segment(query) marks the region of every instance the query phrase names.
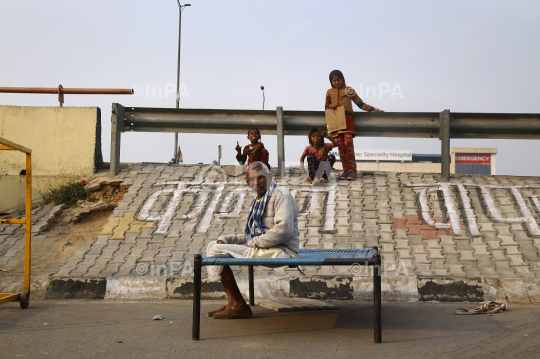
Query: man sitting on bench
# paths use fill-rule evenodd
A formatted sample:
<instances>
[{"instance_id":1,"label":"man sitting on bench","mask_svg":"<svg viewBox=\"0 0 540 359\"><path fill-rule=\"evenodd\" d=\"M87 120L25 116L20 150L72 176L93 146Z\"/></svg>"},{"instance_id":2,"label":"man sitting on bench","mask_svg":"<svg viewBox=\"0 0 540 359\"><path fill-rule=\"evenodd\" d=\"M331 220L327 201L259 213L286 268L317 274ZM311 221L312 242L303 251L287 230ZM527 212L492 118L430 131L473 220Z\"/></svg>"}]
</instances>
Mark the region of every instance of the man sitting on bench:
<instances>
[{"instance_id":1,"label":"man sitting on bench","mask_svg":"<svg viewBox=\"0 0 540 359\"><path fill-rule=\"evenodd\" d=\"M235 234L220 236L217 241L210 242L207 249L207 257L223 255L229 255L235 258L295 258L299 250L298 211L298 205L287 188L272 182L272 175L263 162L255 162L247 167L246 178L247 184L257 195L251 205L243 234ZM218 319L228 319L248 317L252 315L252 311L241 294L232 272L229 266L208 266L208 277L210 281L222 281L229 303L217 310L209 312L208 316Z\"/></svg>"}]
</instances>

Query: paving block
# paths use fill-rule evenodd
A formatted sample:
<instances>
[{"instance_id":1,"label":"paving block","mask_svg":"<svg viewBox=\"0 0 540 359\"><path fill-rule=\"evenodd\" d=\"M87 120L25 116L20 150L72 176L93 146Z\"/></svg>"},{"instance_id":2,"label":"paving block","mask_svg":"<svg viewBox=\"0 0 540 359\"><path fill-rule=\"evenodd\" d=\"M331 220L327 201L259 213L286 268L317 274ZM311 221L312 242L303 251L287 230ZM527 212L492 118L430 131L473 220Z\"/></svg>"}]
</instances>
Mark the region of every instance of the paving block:
<instances>
[{"instance_id":1,"label":"paving block","mask_svg":"<svg viewBox=\"0 0 540 359\"><path fill-rule=\"evenodd\" d=\"M154 229L155 226L156 228L157 221L143 221L135 220L129 223L129 227L126 231L125 234L132 233L142 233L141 229L145 228L149 228Z\"/></svg>"},{"instance_id":2,"label":"paving block","mask_svg":"<svg viewBox=\"0 0 540 359\"><path fill-rule=\"evenodd\" d=\"M487 250L488 245L486 244L481 244L471 243L471 247L473 247L475 256L482 255L488 255L490 254Z\"/></svg>"},{"instance_id":3,"label":"paving block","mask_svg":"<svg viewBox=\"0 0 540 359\"><path fill-rule=\"evenodd\" d=\"M405 224L406 219L394 218L392 218L392 220L393 224L392 229L401 228L405 229L406 227L407 229L406 222Z\"/></svg>"},{"instance_id":4,"label":"paving block","mask_svg":"<svg viewBox=\"0 0 540 359\"><path fill-rule=\"evenodd\" d=\"M135 270L136 264L138 259L136 258L126 258L125 262L118 268L118 272L113 275L116 276L122 276L131 275ZM137 275L136 272L135 275Z\"/></svg>"},{"instance_id":5,"label":"paving block","mask_svg":"<svg viewBox=\"0 0 540 359\"><path fill-rule=\"evenodd\" d=\"M136 244L138 240L139 236L139 234L137 233L128 233L126 232L124 240L120 243L125 244Z\"/></svg>"},{"instance_id":6,"label":"paving block","mask_svg":"<svg viewBox=\"0 0 540 359\"><path fill-rule=\"evenodd\" d=\"M71 257L64 265L60 267L58 271L53 275L55 276L59 276L64 277L69 276L69 275L77 266L84 259L75 258Z\"/></svg>"},{"instance_id":7,"label":"paving block","mask_svg":"<svg viewBox=\"0 0 540 359\"><path fill-rule=\"evenodd\" d=\"M171 255L171 253L174 248L172 247L161 247L157 256L166 257L172 256Z\"/></svg>"},{"instance_id":8,"label":"paving block","mask_svg":"<svg viewBox=\"0 0 540 359\"><path fill-rule=\"evenodd\" d=\"M522 253L518 245L505 245L501 246L505 249L505 253L507 256L510 255L522 255Z\"/></svg>"},{"instance_id":9,"label":"paving block","mask_svg":"<svg viewBox=\"0 0 540 359\"><path fill-rule=\"evenodd\" d=\"M126 260L126 258L129 254L129 252L123 252L119 253L118 250L114 255L112 259L110 259L109 263L118 263L123 264Z\"/></svg>"},{"instance_id":10,"label":"paving block","mask_svg":"<svg viewBox=\"0 0 540 359\"><path fill-rule=\"evenodd\" d=\"M136 247L132 247L128 257L135 258L139 258L143 255L141 254L147 250L147 248L145 247L134 246Z\"/></svg>"},{"instance_id":11,"label":"paving block","mask_svg":"<svg viewBox=\"0 0 540 359\"><path fill-rule=\"evenodd\" d=\"M523 257L521 254L511 254L513 255L507 254L506 256L510 261L510 266L514 267L515 266L525 266L528 265L524 262Z\"/></svg>"},{"instance_id":12,"label":"paving block","mask_svg":"<svg viewBox=\"0 0 540 359\"><path fill-rule=\"evenodd\" d=\"M439 239L438 235L437 234L437 230L433 229L423 229L422 228L421 233L423 233L423 239L426 240ZM414 232L409 234L419 234L414 231L412 231Z\"/></svg>"},{"instance_id":13,"label":"paving block","mask_svg":"<svg viewBox=\"0 0 540 359\"><path fill-rule=\"evenodd\" d=\"M142 227L141 230L141 234L140 232L139 238L144 238L149 239L153 236L152 235L156 229L157 228L149 227Z\"/></svg>"},{"instance_id":14,"label":"paving block","mask_svg":"<svg viewBox=\"0 0 540 359\"><path fill-rule=\"evenodd\" d=\"M188 251L182 250L174 250L169 253L171 253L171 257L169 259L170 262L182 262L184 259L187 252Z\"/></svg>"},{"instance_id":15,"label":"paving block","mask_svg":"<svg viewBox=\"0 0 540 359\"><path fill-rule=\"evenodd\" d=\"M443 259L447 258L442 254L442 249L431 248L427 248L428 253L429 253L427 258L431 260L438 259Z\"/></svg>"},{"instance_id":16,"label":"paving block","mask_svg":"<svg viewBox=\"0 0 540 359\"><path fill-rule=\"evenodd\" d=\"M519 245L520 250L528 261L535 261L540 260L537 249L533 246L533 244L532 240L528 239L526 240L516 240L516 241Z\"/></svg>"},{"instance_id":17,"label":"paving block","mask_svg":"<svg viewBox=\"0 0 540 359\"><path fill-rule=\"evenodd\" d=\"M72 276L85 276L89 269L94 265L96 260L99 256L100 255L91 255L87 254L82 262L80 262L74 270L70 272L71 277Z\"/></svg>"},{"instance_id":18,"label":"paving block","mask_svg":"<svg viewBox=\"0 0 540 359\"><path fill-rule=\"evenodd\" d=\"M393 243L395 242L394 237L394 233L392 232L381 232L380 235L381 235L380 242L388 242Z\"/></svg>"},{"instance_id":19,"label":"paving block","mask_svg":"<svg viewBox=\"0 0 540 359\"><path fill-rule=\"evenodd\" d=\"M472 249L461 249L459 250L458 250L460 254L460 259L463 261L474 261L476 260L473 255L473 253L474 253Z\"/></svg>"},{"instance_id":20,"label":"paving block","mask_svg":"<svg viewBox=\"0 0 540 359\"><path fill-rule=\"evenodd\" d=\"M376 236L380 235L378 233L379 230L378 227L366 227L364 228L365 232L365 235L368 236Z\"/></svg>"},{"instance_id":21,"label":"paving block","mask_svg":"<svg viewBox=\"0 0 540 359\"><path fill-rule=\"evenodd\" d=\"M110 259L101 258L97 258L95 262L94 266L90 267L86 274L86 276L92 277L96 277L99 276L102 271L106 268L108 263Z\"/></svg>"},{"instance_id":22,"label":"paving block","mask_svg":"<svg viewBox=\"0 0 540 359\"><path fill-rule=\"evenodd\" d=\"M495 267L491 260L491 255L487 254L488 255L475 255L475 257L478 261L477 266L481 269L485 268L486 267L491 267L495 268Z\"/></svg>"},{"instance_id":23,"label":"paving block","mask_svg":"<svg viewBox=\"0 0 540 359\"><path fill-rule=\"evenodd\" d=\"M117 227L119 222L121 218L119 217L109 217L108 220L107 224L104 225L102 231L98 234L101 235L111 235L113 234L113 230Z\"/></svg>"},{"instance_id":24,"label":"paving block","mask_svg":"<svg viewBox=\"0 0 540 359\"><path fill-rule=\"evenodd\" d=\"M125 238L125 234L126 232L129 228L130 223L134 220L135 212L126 212L128 211L124 212L122 218L118 221L118 225L113 229L113 233L109 240L122 240Z\"/></svg>"},{"instance_id":25,"label":"paving block","mask_svg":"<svg viewBox=\"0 0 540 359\"><path fill-rule=\"evenodd\" d=\"M515 271L509 265L509 264L508 260L492 260L493 264L494 263L498 273L502 275L504 277L516 277L517 275Z\"/></svg>"},{"instance_id":26,"label":"paving block","mask_svg":"<svg viewBox=\"0 0 540 359\"><path fill-rule=\"evenodd\" d=\"M138 261L145 262L151 262L153 259L158 253L159 252L158 247L157 245L148 245L148 249L144 252L143 253L141 259ZM133 254L133 249L132 252Z\"/></svg>"},{"instance_id":27,"label":"paving block","mask_svg":"<svg viewBox=\"0 0 540 359\"><path fill-rule=\"evenodd\" d=\"M117 273L118 272L120 267L123 264L119 263L113 263L109 262L105 269L100 273L100 276L105 277L110 277Z\"/></svg>"},{"instance_id":28,"label":"paving block","mask_svg":"<svg viewBox=\"0 0 540 359\"><path fill-rule=\"evenodd\" d=\"M150 243L162 243L164 242L165 234L161 234L162 233L158 234L154 234L149 242Z\"/></svg>"},{"instance_id":29,"label":"paving block","mask_svg":"<svg viewBox=\"0 0 540 359\"><path fill-rule=\"evenodd\" d=\"M462 259L462 264L464 265L463 269L467 274L468 276L473 277L479 277L482 275L482 271L477 267L477 261L467 261L469 260L463 261Z\"/></svg>"},{"instance_id":30,"label":"paving block","mask_svg":"<svg viewBox=\"0 0 540 359\"><path fill-rule=\"evenodd\" d=\"M85 255L101 255L102 249L107 245L105 244L98 244L94 243L90 249Z\"/></svg>"},{"instance_id":31,"label":"paving block","mask_svg":"<svg viewBox=\"0 0 540 359\"><path fill-rule=\"evenodd\" d=\"M113 212L113 213L110 218L117 217L122 217L124 212L126 212L126 210L122 209L115 209Z\"/></svg>"}]
</instances>

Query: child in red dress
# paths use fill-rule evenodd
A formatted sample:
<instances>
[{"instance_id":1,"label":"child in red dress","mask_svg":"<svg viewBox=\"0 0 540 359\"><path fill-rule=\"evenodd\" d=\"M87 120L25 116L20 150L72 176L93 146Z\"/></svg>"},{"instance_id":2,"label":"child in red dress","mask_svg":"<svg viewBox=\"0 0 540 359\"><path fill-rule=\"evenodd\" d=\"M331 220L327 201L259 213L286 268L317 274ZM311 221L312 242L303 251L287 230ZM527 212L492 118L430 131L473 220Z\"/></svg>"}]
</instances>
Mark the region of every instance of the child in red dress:
<instances>
[{"instance_id":1,"label":"child in red dress","mask_svg":"<svg viewBox=\"0 0 540 359\"><path fill-rule=\"evenodd\" d=\"M331 149L338 146L338 142L327 134L326 132L322 132L319 128L313 127L308 135L310 146L306 147L300 159L301 165L301 171L300 176L305 175L304 160L307 157L309 177L308 179L308 183L312 182L315 186L319 181L322 183L328 183L327 173L330 174L336 159L334 155L328 153ZM324 138L328 139L333 143L324 143Z\"/></svg>"},{"instance_id":2,"label":"child in red dress","mask_svg":"<svg viewBox=\"0 0 540 359\"><path fill-rule=\"evenodd\" d=\"M357 95L354 89L346 86L344 77L341 71L335 70L330 73L329 78L332 88L327 91L326 96L325 109L334 109L339 106L344 106L346 117L346 129L333 132L332 136L336 139L339 144L338 149L344 172L338 177L341 179L354 180L357 178L356 165L354 150L353 138L355 137L353 102L361 109L368 112L385 112L362 102L364 101Z\"/></svg>"},{"instance_id":3,"label":"child in red dress","mask_svg":"<svg viewBox=\"0 0 540 359\"><path fill-rule=\"evenodd\" d=\"M251 144L244 147L243 152L238 142L236 148L237 154L236 158L240 165L245 164L247 158L248 166L254 162L260 161L265 164L269 169L270 167L268 163L269 157L269 152L265 149L263 144L259 141L261 137L259 129L254 128L249 130L247 138L251 141Z\"/></svg>"}]
</instances>

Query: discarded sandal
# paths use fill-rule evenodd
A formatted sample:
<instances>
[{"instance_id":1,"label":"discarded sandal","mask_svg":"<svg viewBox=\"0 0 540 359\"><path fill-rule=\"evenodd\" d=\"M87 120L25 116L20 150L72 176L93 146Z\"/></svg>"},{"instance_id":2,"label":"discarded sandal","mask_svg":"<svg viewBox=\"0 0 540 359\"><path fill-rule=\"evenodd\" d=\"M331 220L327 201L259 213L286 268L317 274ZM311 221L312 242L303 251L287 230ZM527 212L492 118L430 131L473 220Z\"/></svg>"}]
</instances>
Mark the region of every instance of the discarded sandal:
<instances>
[{"instance_id":1,"label":"discarded sandal","mask_svg":"<svg viewBox=\"0 0 540 359\"><path fill-rule=\"evenodd\" d=\"M252 316L252 312L249 306L248 305L237 308L228 307L224 310L216 313L213 316L214 319L235 319L244 318Z\"/></svg>"},{"instance_id":2,"label":"discarded sandal","mask_svg":"<svg viewBox=\"0 0 540 359\"><path fill-rule=\"evenodd\" d=\"M492 314L497 313L508 310L508 305L505 299L501 300L480 302L477 305L470 309L460 308L455 310L455 314L463 315L480 314Z\"/></svg>"},{"instance_id":3,"label":"discarded sandal","mask_svg":"<svg viewBox=\"0 0 540 359\"><path fill-rule=\"evenodd\" d=\"M212 311L211 311L207 313L208 317L213 317L213 315L226 309L227 307L227 305L224 306L216 310Z\"/></svg>"},{"instance_id":4,"label":"discarded sandal","mask_svg":"<svg viewBox=\"0 0 540 359\"><path fill-rule=\"evenodd\" d=\"M503 311L507 311L508 309L508 305L506 300L502 299L503 300L497 300L493 302L497 304L498 305L500 305Z\"/></svg>"},{"instance_id":5,"label":"discarded sandal","mask_svg":"<svg viewBox=\"0 0 540 359\"><path fill-rule=\"evenodd\" d=\"M455 314L462 315L466 315L479 314L483 313L479 310L475 309L470 309L460 308L455 310Z\"/></svg>"},{"instance_id":6,"label":"discarded sandal","mask_svg":"<svg viewBox=\"0 0 540 359\"><path fill-rule=\"evenodd\" d=\"M490 314L498 313L503 311L507 311L507 304L506 300L497 300L490 303L487 309L487 313Z\"/></svg>"}]
</instances>

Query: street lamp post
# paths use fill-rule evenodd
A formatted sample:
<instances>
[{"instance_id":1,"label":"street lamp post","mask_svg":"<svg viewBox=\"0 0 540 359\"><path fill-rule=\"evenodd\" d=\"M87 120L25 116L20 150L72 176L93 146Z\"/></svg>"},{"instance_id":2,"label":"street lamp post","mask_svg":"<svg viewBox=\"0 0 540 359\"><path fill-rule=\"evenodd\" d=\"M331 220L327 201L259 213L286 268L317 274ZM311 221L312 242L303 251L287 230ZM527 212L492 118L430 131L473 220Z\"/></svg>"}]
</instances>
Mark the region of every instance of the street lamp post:
<instances>
[{"instance_id":1,"label":"street lamp post","mask_svg":"<svg viewBox=\"0 0 540 359\"><path fill-rule=\"evenodd\" d=\"M177 73L177 77L176 100L176 109L179 109L180 95L179 89L180 83L180 60L181 38L181 17L182 11L187 7L192 5L189 4L181 5L179 0L177 0L179 11L179 25L178 48L178 52ZM175 133L174 156L173 163L178 165L178 134L176 131Z\"/></svg>"},{"instance_id":2,"label":"street lamp post","mask_svg":"<svg viewBox=\"0 0 540 359\"><path fill-rule=\"evenodd\" d=\"M264 110L265 97L264 92L264 86L259 87L261 88L263 97L263 103L262 110Z\"/></svg>"}]
</instances>

